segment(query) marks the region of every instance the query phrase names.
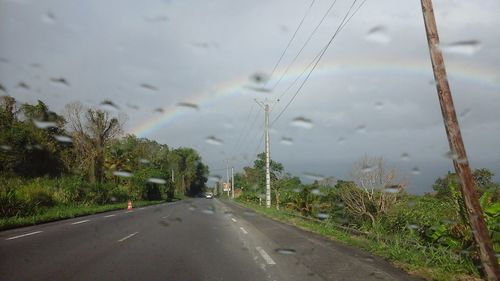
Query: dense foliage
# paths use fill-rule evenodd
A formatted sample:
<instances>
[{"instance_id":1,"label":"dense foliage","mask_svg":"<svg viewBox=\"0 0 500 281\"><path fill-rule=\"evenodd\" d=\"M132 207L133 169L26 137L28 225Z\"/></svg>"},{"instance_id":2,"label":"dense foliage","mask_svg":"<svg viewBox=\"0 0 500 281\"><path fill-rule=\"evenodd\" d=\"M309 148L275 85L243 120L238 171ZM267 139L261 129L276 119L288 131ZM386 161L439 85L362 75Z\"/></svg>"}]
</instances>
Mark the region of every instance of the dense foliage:
<instances>
[{"instance_id":1,"label":"dense foliage","mask_svg":"<svg viewBox=\"0 0 500 281\"><path fill-rule=\"evenodd\" d=\"M479 259L463 205L459 182L455 174L449 173L443 178L438 178L433 187L435 192L421 196L411 195L405 192L405 182L398 179L395 169L386 168L381 158L371 158L366 155L353 165L352 181L334 180L330 178L316 181L312 184L303 184L298 177L292 177L285 172L281 164L272 162L271 167L275 176L272 177L272 202L275 207L284 206L290 213L320 221L331 227L348 227L369 233L368 238L375 242L378 250L385 248L383 252L389 252L399 260L410 264L433 268L440 268L445 272L457 274L477 274ZM500 185L492 181L493 173L486 169L475 169L474 175L480 200L496 251L500 251L500 204L499 199ZM261 164L265 155L261 154L252 167L245 167L243 173L235 175L235 186L240 188L238 200L265 205L264 186L262 179L265 171Z\"/></svg>"},{"instance_id":2,"label":"dense foliage","mask_svg":"<svg viewBox=\"0 0 500 281\"><path fill-rule=\"evenodd\" d=\"M48 106L41 101L34 105L17 103L13 97L3 96L0 100L0 218L28 216L43 213L48 209L60 205L82 206L123 202L130 200L172 200L175 194L195 195L203 191L207 180L208 169L195 149L181 147L174 149L151 140L130 135L123 136L121 120L109 112L98 109L86 108L79 104L68 105L64 116L49 110Z\"/></svg>"}]
</instances>

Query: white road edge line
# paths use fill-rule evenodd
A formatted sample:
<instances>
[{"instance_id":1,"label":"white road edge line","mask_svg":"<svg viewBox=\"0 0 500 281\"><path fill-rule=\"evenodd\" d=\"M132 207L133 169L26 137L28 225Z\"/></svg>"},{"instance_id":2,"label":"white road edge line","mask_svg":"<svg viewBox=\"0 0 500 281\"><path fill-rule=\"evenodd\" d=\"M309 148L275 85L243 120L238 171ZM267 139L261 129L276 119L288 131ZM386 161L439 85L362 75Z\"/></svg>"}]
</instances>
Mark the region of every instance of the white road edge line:
<instances>
[{"instance_id":1,"label":"white road edge line","mask_svg":"<svg viewBox=\"0 0 500 281\"><path fill-rule=\"evenodd\" d=\"M264 259L265 260L267 264L272 265L276 264L274 260L260 247L259 246L255 248L257 249L257 250Z\"/></svg>"},{"instance_id":2,"label":"white road edge line","mask_svg":"<svg viewBox=\"0 0 500 281\"><path fill-rule=\"evenodd\" d=\"M245 234L249 234L248 233L243 227L240 227L241 231Z\"/></svg>"},{"instance_id":3,"label":"white road edge line","mask_svg":"<svg viewBox=\"0 0 500 281\"><path fill-rule=\"evenodd\" d=\"M138 234L138 232L134 232L136 233L133 233L119 240L118 241L118 242L122 242L127 239L128 239L137 234Z\"/></svg>"},{"instance_id":4,"label":"white road edge line","mask_svg":"<svg viewBox=\"0 0 500 281\"><path fill-rule=\"evenodd\" d=\"M106 218L112 217L116 216L116 214L113 214L104 216Z\"/></svg>"},{"instance_id":5,"label":"white road edge line","mask_svg":"<svg viewBox=\"0 0 500 281\"><path fill-rule=\"evenodd\" d=\"M91 221L89 220L84 220L80 221L71 223L73 225L84 223Z\"/></svg>"},{"instance_id":6,"label":"white road edge line","mask_svg":"<svg viewBox=\"0 0 500 281\"><path fill-rule=\"evenodd\" d=\"M23 237L37 234L42 232L44 231L36 231L34 232L28 233L12 237L8 238L5 239L7 240L11 240Z\"/></svg>"},{"instance_id":7,"label":"white road edge line","mask_svg":"<svg viewBox=\"0 0 500 281\"><path fill-rule=\"evenodd\" d=\"M237 220L233 218L230 219L234 222L237 222Z\"/></svg>"}]
</instances>

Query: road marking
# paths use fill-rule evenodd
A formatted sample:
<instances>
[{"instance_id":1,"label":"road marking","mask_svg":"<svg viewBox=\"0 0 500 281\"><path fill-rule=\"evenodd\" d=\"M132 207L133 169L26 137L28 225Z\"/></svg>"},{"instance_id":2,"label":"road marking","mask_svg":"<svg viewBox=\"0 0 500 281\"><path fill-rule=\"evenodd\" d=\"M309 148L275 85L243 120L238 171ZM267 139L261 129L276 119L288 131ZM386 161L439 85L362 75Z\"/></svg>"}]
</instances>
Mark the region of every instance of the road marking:
<instances>
[{"instance_id":1,"label":"road marking","mask_svg":"<svg viewBox=\"0 0 500 281\"><path fill-rule=\"evenodd\" d=\"M138 232L134 232L136 233L133 233L119 240L118 241L118 242L122 242L127 239L128 239L137 234L138 234Z\"/></svg>"},{"instance_id":2,"label":"road marking","mask_svg":"<svg viewBox=\"0 0 500 281\"><path fill-rule=\"evenodd\" d=\"M43 232L41 231L37 231L29 233L28 233L12 237L5 239L7 240L11 240L23 237L37 234Z\"/></svg>"},{"instance_id":3,"label":"road marking","mask_svg":"<svg viewBox=\"0 0 500 281\"><path fill-rule=\"evenodd\" d=\"M241 231L245 234L249 234L248 233L243 227L240 227Z\"/></svg>"},{"instance_id":4,"label":"road marking","mask_svg":"<svg viewBox=\"0 0 500 281\"><path fill-rule=\"evenodd\" d=\"M271 265L276 264L274 260L260 247L256 247L257 250L264 259L265 260L267 264Z\"/></svg>"},{"instance_id":5,"label":"road marking","mask_svg":"<svg viewBox=\"0 0 500 281\"><path fill-rule=\"evenodd\" d=\"M230 219L234 222L237 222L237 220L233 218Z\"/></svg>"},{"instance_id":6,"label":"road marking","mask_svg":"<svg viewBox=\"0 0 500 281\"><path fill-rule=\"evenodd\" d=\"M76 222L70 224L74 225L84 223L91 221L89 220L83 220L81 221Z\"/></svg>"},{"instance_id":7,"label":"road marking","mask_svg":"<svg viewBox=\"0 0 500 281\"><path fill-rule=\"evenodd\" d=\"M113 214L104 216L106 218L112 217L116 216L116 214Z\"/></svg>"}]
</instances>

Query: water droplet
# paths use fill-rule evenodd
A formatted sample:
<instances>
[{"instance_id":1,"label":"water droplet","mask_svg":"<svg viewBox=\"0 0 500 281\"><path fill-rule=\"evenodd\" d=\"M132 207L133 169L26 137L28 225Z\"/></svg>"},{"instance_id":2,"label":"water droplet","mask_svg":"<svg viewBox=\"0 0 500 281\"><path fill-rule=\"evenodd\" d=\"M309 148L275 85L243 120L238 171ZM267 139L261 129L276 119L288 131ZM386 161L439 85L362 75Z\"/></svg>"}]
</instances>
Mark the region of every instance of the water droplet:
<instances>
[{"instance_id":1,"label":"water droplet","mask_svg":"<svg viewBox=\"0 0 500 281\"><path fill-rule=\"evenodd\" d=\"M118 111L119 109L119 108L116 104L109 100L105 100L100 103L100 105L101 109L107 111Z\"/></svg>"},{"instance_id":2,"label":"water droplet","mask_svg":"<svg viewBox=\"0 0 500 281\"><path fill-rule=\"evenodd\" d=\"M139 87L152 91L158 91L158 88L149 84L145 83L143 83L139 85L141 86Z\"/></svg>"},{"instance_id":3,"label":"water droplet","mask_svg":"<svg viewBox=\"0 0 500 281\"><path fill-rule=\"evenodd\" d=\"M408 224L407 227L409 229L417 229L420 227L418 225L414 224Z\"/></svg>"},{"instance_id":4,"label":"water droplet","mask_svg":"<svg viewBox=\"0 0 500 281\"><path fill-rule=\"evenodd\" d=\"M197 208L193 205L192 205L187 208L191 211L195 211L196 209Z\"/></svg>"},{"instance_id":5,"label":"water droplet","mask_svg":"<svg viewBox=\"0 0 500 281\"><path fill-rule=\"evenodd\" d=\"M244 211L244 213L243 214L247 216L254 216L257 214L253 211Z\"/></svg>"},{"instance_id":6,"label":"water droplet","mask_svg":"<svg viewBox=\"0 0 500 281\"><path fill-rule=\"evenodd\" d=\"M72 138L68 136L62 135L54 135L54 138L58 141L64 143L72 143Z\"/></svg>"},{"instance_id":7,"label":"water droplet","mask_svg":"<svg viewBox=\"0 0 500 281\"><path fill-rule=\"evenodd\" d=\"M205 209L201 211L206 214L213 215L215 213L213 209Z\"/></svg>"},{"instance_id":8,"label":"water droplet","mask_svg":"<svg viewBox=\"0 0 500 281\"><path fill-rule=\"evenodd\" d=\"M209 175L209 180L212 181L217 182L221 180L221 176L219 175L211 175L210 177Z\"/></svg>"},{"instance_id":9,"label":"water droplet","mask_svg":"<svg viewBox=\"0 0 500 281\"><path fill-rule=\"evenodd\" d=\"M470 56L476 54L482 47L480 42L476 40L465 40L463 41L459 41L447 44L441 44L440 47L443 52L448 53L464 55Z\"/></svg>"},{"instance_id":10,"label":"water droplet","mask_svg":"<svg viewBox=\"0 0 500 281\"><path fill-rule=\"evenodd\" d=\"M144 17L144 20L147 22L153 23L164 22L168 21L169 19L167 16L163 15L157 15L159 16Z\"/></svg>"},{"instance_id":11,"label":"water droplet","mask_svg":"<svg viewBox=\"0 0 500 281\"><path fill-rule=\"evenodd\" d=\"M310 192L313 194L319 196L323 196L324 194L319 190L321 189L314 189Z\"/></svg>"},{"instance_id":12,"label":"water droplet","mask_svg":"<svg viewBox=\"0 0 500 281\"><path fill-rule=\"evenodd\" d=\"M360 134L362 134L366 133L366 126L364 125L360 125L356 127L356 132Z\"/></svg>"},{"instance_id":13,"label":"water droplet","mask_svg":"<svg viewBox=\"0 0 500 281\"><path fill-rule=\"evenodd\" d=\"M322 175L308 172L304 172L303 175L310 179L314 180L318 180L319 181L324 179L325 177Z\"/></svg>"},{"instance_id":14,"label":"water droplet","mask_svg":"<svg viewBox=\"0 0 500 281\"><path fill-rule=\"evenodd\" d=\"M5 87L0 83L0 91L4 91L2 92L7 93L7 91Z\"/></svg>"},{"instance_id":15,"label":"water droplet","mask_svg":"<svg viewBox=\"0 0 500 281\"><path fill-rule=\"evenodd\" d=\"M57 124L55 122L43 121L33 120L34 125L38 128L43 129L53 128L57 127Z\"/></svg>"},{"instance_id":16,"label":"water droplet","mask_svg":"<svg viewBox=\"0 0 500 281\"><path fill-rule=\"evenodd\" d=\"M214 136L210 136L205 139L206 143L214 145L222 145L223 143L223 141L219 139Z\"/></svg>"},{"instance_id":17,"label":"water droplet","mask_svg":"<svg viewBox=\"0 0 500 281\"><path fill-rule=\"evenodd\" d=\"M132 173L125 171L115 171L114 170L113 175L121 177L132 177L133 175Z\"/></svg>"},{"instance_id":18,"label":"water droplet","mask_svg":"<svg viewBox=\"0 0 500 281\"><path fill-rule=\"evenodd\" d=\"M414 167L411 171L412 174L416 175L420 175L421 173L420 169L418 167Z\"/></svg>"},{"instance_id":19,"label":"water droplet","mask_svg":"<svg viewBox=\"0 0 500 281\"><path fill-rule=\"evenodd\" d=\"M127 107L128 107L132 109L138 110L139 108L139 106L133 104L127 103L126 102Z\"/></svg>"},{"instance_id":20,"label":"water droplet","mask_svg":"<svg viewBox=\"0 0 500 281\"><path fill-rule=\"evenodd\" d=\"M147 159L143 159L143 158L138 161L143 164L147 164L151 162Z\"/></svg>"},{"instance_id":21,"label":"water droplet","mask_svg":"<svg viewBox=\"0 0 500 281\"><path fill-rule=\"evenodd\" d=\"M444 157L449 159L456 160L458 159L458 155L455 153L451 151L446 152L443 156L444 156Z\"/></svg>"},{"instance_id":22,"label":"water droplet","mask_svg":"<svg viewBox=\"0 0 500 281\"><path fill-rule=\"evenodd\" d=\"M261 87L257 87L249 85L245 85L247 86L243 86L246 88L254 91L265 93L268 93L272 91L272 90L267 88Z\"/></svg>"},{"instance_id":23,"label":"water droplet","mask_svg":"<svg viewBox=\"0 0 500 281\"><path fill-rule=\"evenodd\" d=\"M186 102L181 102L176 105L179 107L181 107L191 109L199 110L199 106L197 104Z\"/></svg>"},{"instance_id":24,"label":"water droplet","mask_svg":"<svg viewBox=\"0 0 500 281\"><path fill-rule=\"evenodd\" d=\"M156 108L154 111L154 112L162 114L163 112L164 114L164 109L162 108Z\"/></svg>"},{"instance_id":25,"label":"water droplet","mask_svg":"<svg viewBox=\"0 0 500 281\"><path fill-rule=\"evenodd\" d=\"M291 123L291 125L297 127L306 129L310 129L313 127L313 123L312 120L301 116L294 118Z\"/></svg>"},{"instance_id":26,"label":"water droplet","mask_svg":"<svg viewBox=\"0 0 500 281\"><path fill-rule=\"evenodd\" d=\"M3 151L8 151L12 149L12 147L8 145L0 145L0 149L5 150Z\"/></svg>"},{"instance_id":27,"label":"water droplet","mask_svg":"<svg viewBox=\"0 0 500 281\"><path fill-rule=\"evenodd\" d=\"M365 173L367 173L372 172L374 167L369 165L363 164L362 168L362 172Z\"/></svg>"},{"instance_id":28,"label":"water droplet","mask_svg":"<svg viewBox=\"0 0 500 281\"><path fill-rule=\"evenodd\" d=\"M384 192L389 193L397 193L401 191L403 189L399 186L395 185L396 186L390 186L383 189Z\"/></svg>"},{"instance_id":29,"label":"water droplet","mask_svg":"<svg viewBox=\"0 0 500 281\"><path fill-rule=\"evenodd\" d=\"M330 215L326 213L319 213L316 215L320 220L324 220L330 217Z\"/></svg>"},{"instance_id":30,"label":"water droplet","mask_svg":"<svg viewBox=\"0 0 500 281\"><path fill-rule=\"evenodd\" d=\"M292 255L296 253L297 252L293 249L287 248L278 248L274 250L276 251L275 252L279 253L280 254L288 255Z\"/></svg>"},{"instance_id":31,"label":"water droplet","mask_svg":"<svg viewBox=\"0 0 500 281\"><path fill-rule=\"evenodd\" d=\"M472 109L468 108L464 110L458 115L462 118L465 119L470 114L471 110Z\"/></svg>"},{"instance_id":32,"label":"water droplet","mask_svg":"<svg viewBox=\"0 0 500 281\"><path fill-rule=\"evenodd\" d=\"M338 139L338 143L341 144L345 143L346 139L345 137L339 137Z\"/></svg>"},{"instance_id":33,"label":"water droplet","mask_svg":"<svg viewBox=\"0 0 500 281\"><path fill-rule=\"evenodd\" d=\"M69 83L65 78L61 77L59 78L50 78L50 81L56 84L64 85L65 86L69 86Z\"/></svg>"},{"instance_id":34,"label":"water droplet","mask_svg":"<svg viewBox=\"0 0 500 281\"><path fill-rule=\"evenodd\" d=\"M48 11L42 18L42 20L46 23L54 23L56 21L56 17L55 16L52 12Z\"/></svg>"},{"instance_id":35,"label":"water droplet","mask_svg":"<svg viewBox=\"0 0 500 281\"><path fill-rule=\"evenodd\" d=\"M368 31L365 37L365 40L379 44L383 44L384 45L388 44L391 40L390 36L388 34L387 28L379 25L372 28Z\"/></svg>"},{"instance_id":36,"label":"water droplet","mask_svg":"<svg viewBox=\"0 0 500 281\"><path fill-rule=\"evenodd\" d=\"M303 190L300 188L295 188L291 191L298 193L299 193Z\"/></svg>"},{"instance_id":37,"label":"water droplet","mask_svg":"<svg viewBox=\"0 0 500 281\"><path fill-rule=\"evenodd\" d=\"M149 177L148 182L158 184L164 184L167 182L163 179L159 178L150 178Z\"/></svg>"},{"instance_id":38,"label":"water droplet","mask_svg":"<svg viewBox=\"0 0 500 281\"><path fill-rule=\"evenodd\" d=\"M405 152L406 153L402 153L401 155L401 159L404 161L408 161L410 160L410 156L409 154Z\"/></svg>"},{"instance_id":39,"label":"water droplet","mask_svg":"<svg viewBox=\"0 0 500 281\"><path fill-rule=\"evenodd\" d=\"M377 110L381 110L383 108L384 104L384 103L379 101L375 103L375 107Z\"/></svg>"},{"instance_id":40,"label":"water droplet","mask_svg":"<svg viewBox=\"0 0 500 281\"><path fill-rule=\"evenodd\" d=\"M282 138L280 142L281 144L286 145L293 145L293 139L288 137L282 137Z\"/></svg>"},{"instance_id":41,"label":"water droplet","mask_svg":"<svg viewBox=\"0 0 500 281\"><path fill-rule=\"evenodd\" d=\"M24 82L22 81L20 81L17 85L16 87L18 88L22 88L26 90L29 90L30 88L30 86Z\"/></svg>"},{"instance_id":42,"label":"water droplet","mask_svg":"<svg viewBox=\"0 0 500 281\"><path fill-rule=\"evenodd\" d=\"M267 74L261 73L254 73L250 78L250 80L258 84L264 83L268 81L269 77Z\"/></svg>"}]
</instances>

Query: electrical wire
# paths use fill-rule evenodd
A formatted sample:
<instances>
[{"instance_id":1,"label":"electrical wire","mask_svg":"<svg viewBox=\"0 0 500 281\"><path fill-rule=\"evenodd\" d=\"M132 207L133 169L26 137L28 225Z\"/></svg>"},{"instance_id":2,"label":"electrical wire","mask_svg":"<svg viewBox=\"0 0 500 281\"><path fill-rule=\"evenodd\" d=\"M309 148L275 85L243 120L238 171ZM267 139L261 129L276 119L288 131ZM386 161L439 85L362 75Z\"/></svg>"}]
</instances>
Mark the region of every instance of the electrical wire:
<instances>
[{"instance_id":1,"label":"electrical wire","mask_svg":"<svg viewBox=\"0 0 500 281\"><path fill-rule=\"evenodd\" d=\"M290 100L280 112L276 118L271 122L271 125L275 124L287 109L294 100L301 90L318 64L325 53L339 33L365 3L368 0L364 0L354 11L350 16L350 14L353 8L358 0L354 0L345 16L328 42L322 49L312 62L314 62L314 64L303 81ZM300 77L304 74L312 63L311 62L301 74Z\"/></svg>"}]
</instances>

